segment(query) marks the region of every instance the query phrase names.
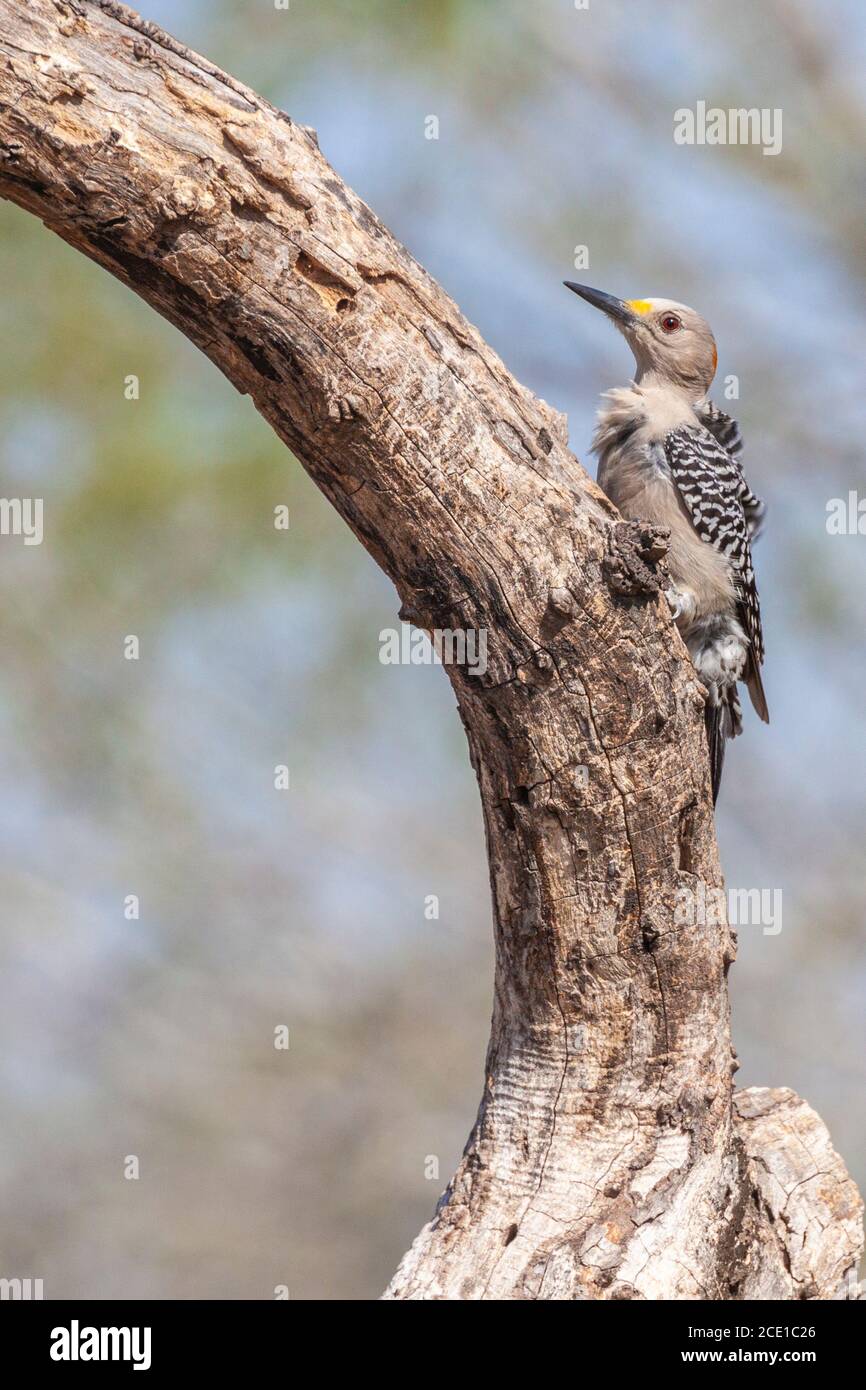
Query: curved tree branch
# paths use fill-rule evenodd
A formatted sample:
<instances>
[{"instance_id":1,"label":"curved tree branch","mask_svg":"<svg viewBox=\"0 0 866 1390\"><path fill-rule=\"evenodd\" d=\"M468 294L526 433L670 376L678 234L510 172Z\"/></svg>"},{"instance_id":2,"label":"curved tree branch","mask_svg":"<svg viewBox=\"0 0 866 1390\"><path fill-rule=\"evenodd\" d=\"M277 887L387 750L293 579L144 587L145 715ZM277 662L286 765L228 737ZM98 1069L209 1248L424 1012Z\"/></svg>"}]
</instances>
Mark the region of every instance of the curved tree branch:
<instances>
[{"instance_id":1,"label":"curved tree branch","mask_svg":"<svg viewBox=\"0 0 866 1390\"><path fill-rule=\"evenodd\" d=\"M681 920L681 892L721 887L704 745L701 688L658 591L664 539L625 525L567 449L565 419L517 383L451 301L321 157L314 134L114 0L0 0L0 191L122 280L192 340L259 409L398 587L406 617L426 628L485 630L489 654L486 674L448 667L481 789L492 883L497 955L494 1012L483 1099L463 1159L433 1218L402 1262L387 1298L826 1298L843 1296L860 1248L860 1201L818 1118L789 1092L745 1091L733 1105L726 977L735 945L724 923Z\"/></svg>"}]
</instances>

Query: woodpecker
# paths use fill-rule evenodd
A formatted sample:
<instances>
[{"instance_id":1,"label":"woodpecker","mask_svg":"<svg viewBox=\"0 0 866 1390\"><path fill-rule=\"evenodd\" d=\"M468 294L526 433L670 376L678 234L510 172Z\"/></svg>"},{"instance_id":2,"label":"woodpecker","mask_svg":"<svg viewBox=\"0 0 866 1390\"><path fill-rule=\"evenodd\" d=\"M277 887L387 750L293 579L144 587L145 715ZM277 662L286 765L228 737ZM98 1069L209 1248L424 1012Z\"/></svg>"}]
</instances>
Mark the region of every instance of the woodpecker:
<instances>
[{"instance_id":1,"label":"woodpecker","mask_svg":"<svg viewBox=\"0 0 866 1390\"><path fill-rule=\"evenodd\" d=\"M668 561L672 584L666 595L698 675L708 692L705 716L714 804L718 796L726 742L743 731L737 681L745 682L758 717L770 722L761 677L764 648L758 595L750 547L761 529L765 508L748 486L740 461L742 443L737 422L713 404L707 395L717 367L717 349L709 325L695 310L671 300L658 298L623 300L583 285L564 281L566 287L607 315L624 335L634 355L636 371L631 385L604 394L591 449L598 457L598 484L626 518L645 520L670 529Z\"/></svg>"}]
</instances>

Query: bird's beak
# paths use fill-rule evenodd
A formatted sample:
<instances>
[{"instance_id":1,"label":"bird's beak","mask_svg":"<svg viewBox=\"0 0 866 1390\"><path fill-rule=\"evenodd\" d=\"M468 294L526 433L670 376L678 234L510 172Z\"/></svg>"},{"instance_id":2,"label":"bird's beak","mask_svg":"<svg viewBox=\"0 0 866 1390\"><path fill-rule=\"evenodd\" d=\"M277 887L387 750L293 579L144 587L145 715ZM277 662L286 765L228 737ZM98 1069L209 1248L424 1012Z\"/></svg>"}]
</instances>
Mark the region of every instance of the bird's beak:
<instances>
[{"instance_id":1,"label":"bird's beak","mask_svg":"<svg viewBox=\"0 0 866 1390\"><path fill-rule=\"evenodd\" d=\"M572 282L565 281L564 285L590 304L601 310L616 323L622 325L633 324L638 317L627 303L605 292Z\"/></svg>"}]
</instances>

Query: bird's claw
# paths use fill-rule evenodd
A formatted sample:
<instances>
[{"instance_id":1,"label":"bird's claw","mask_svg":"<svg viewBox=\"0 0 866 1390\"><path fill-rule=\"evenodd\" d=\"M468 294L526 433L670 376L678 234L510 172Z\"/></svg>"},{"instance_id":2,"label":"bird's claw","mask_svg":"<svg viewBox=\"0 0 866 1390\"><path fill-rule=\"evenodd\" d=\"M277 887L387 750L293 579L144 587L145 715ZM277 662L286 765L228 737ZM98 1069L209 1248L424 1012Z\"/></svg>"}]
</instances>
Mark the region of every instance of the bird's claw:
<instances>
[{"instance_id":1,"label":"bird's claw","mask_svg":"<svg viewBox=\"0 0 866 1390\"><path fill-rule=\"evenodd\" d=\"M681 618L688 622L693 616L696 608L694 597L689 593L674 586L670 586L665 593L674 621L678 623Z\"/></svg>"}]
</instances>

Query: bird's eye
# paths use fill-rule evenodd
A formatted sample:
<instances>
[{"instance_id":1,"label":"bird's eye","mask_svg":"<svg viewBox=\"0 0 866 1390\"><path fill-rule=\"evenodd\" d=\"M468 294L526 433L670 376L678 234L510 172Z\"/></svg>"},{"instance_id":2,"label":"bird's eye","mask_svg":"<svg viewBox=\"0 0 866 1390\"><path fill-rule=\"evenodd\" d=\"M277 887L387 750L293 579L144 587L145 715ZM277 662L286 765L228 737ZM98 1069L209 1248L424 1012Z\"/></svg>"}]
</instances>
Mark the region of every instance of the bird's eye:
<instances>
[{"instance_id":1,"label":"bird's eye","mask_svg":"<svg viewBox=\"0 0 866 1390\"><path fill-rule=\"evenodd\" d=\"M660 320L660 325L665 333L671 333L682 327L682 321L678 316L672 313L667 313L662 316Z\"/></svg>"}]
</instances>

